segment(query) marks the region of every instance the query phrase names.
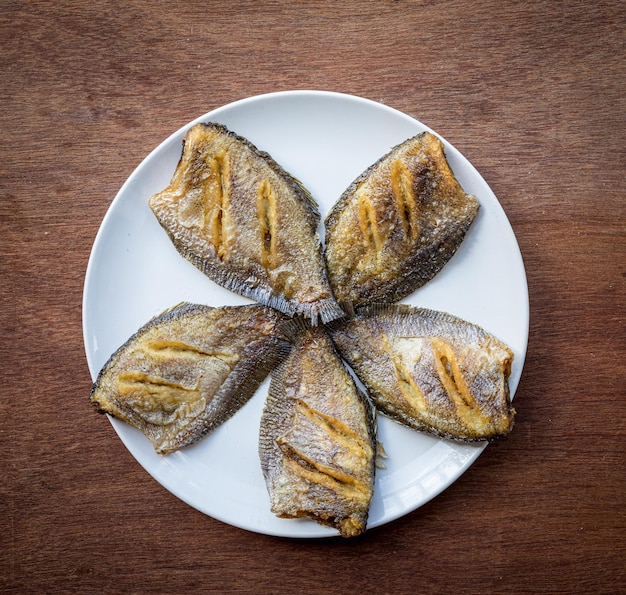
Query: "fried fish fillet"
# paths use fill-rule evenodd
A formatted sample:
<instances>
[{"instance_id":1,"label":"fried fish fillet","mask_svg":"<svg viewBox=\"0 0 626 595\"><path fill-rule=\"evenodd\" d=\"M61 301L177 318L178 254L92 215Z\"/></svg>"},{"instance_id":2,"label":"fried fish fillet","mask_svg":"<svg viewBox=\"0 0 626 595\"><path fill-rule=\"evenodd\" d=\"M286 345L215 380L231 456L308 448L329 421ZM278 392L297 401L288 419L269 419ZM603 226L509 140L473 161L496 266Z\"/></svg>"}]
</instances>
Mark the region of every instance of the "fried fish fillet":
<instances>
[{"instance_id":1,"label":"fried fish fillet","mask_svg":"<svg viewBox=\"0 0 626 595\"><path fill-rule=\"evenodd\" d=\"M166 454L197 441L229 418L246 403L271 370L288 351L289 345L276 330L285 317L275 310L259 305L214 308L207 306L183 303L152 319L115 352L99 373L91 392L90 399L98 411L110 414L136 427L145 434L159 454Z\"/></svg>"},{"instance_id":2,"label":"fried fish fillet","mask_svg":"<svg viewBox=\"0 0 626 595\"><path fill-rule=\"evenodd\" d=\"M327 322L344 314L332 295L326 272L317 229L320 217L315 201L301 183L286 172L266 153L259 150L248 141L219 124L210 123L191 126L184 139L182 155L169 185L162 191L150 197L149 206L179 252L214 281L230 290L277 309L289 315L301 314L316 323L318 319Z\"/></svg>"},{"instance_id":3,"label":"fried fish fillet","mask_svg":"<svg viewBox=\"0 0 626 595\"><path fill-rule=\"evenodd\" d=\"M365 531L374 482L376 446L375 429L375 412L367 397L360 392L338 356L328 336L322 327L311 327L302 331L289 355L272 374L269 391L261 422L259 449L261 464L271 501L271 509L277 516L287 518L305 517L335 528L345 537L357 536Z\"/></svg>"},{"instance_id":4,"label":"fried fish fillet","mask_svg":"<svg viewBox=\"0 0 626 595\"><path fill-rule=\"evenodd\" d=\"M395 302L408 295L434 277L456 252L478 211L479 204L475 197L466 194L457 181L446 159L442 142L431 133L425 132L401 143L364 172L351 184L331 210L326 219L326 237L325 258L333 292L338 302L357 306L375 302Z\"/></svg>"},{"instance_id":5,"label":"fried fish fillet","mask_svg":"<svg viewBox=\"0 0 626 595\"><path fill-rule=\"evenodd\" d=\"M360 309L351 321L332 323L332 337L339 351L365 386L379 411L412 428L463 441L491 440L506 435L513 427L514 411L511 405L508 382L514 354L505 344L479 327L447 313L401 305L373 305Z\"/></svg>"}]
</instances>

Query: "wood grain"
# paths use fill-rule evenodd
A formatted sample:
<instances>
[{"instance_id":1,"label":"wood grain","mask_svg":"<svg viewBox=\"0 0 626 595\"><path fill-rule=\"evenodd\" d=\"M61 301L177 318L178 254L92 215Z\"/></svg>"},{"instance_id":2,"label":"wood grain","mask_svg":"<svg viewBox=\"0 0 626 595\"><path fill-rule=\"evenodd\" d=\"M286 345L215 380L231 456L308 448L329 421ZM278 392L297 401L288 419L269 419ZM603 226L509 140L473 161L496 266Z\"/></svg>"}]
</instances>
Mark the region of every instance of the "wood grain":
<instances>
[{"instance_id":1,"label":"wood grain","mask_svg":"<svg viewBox=\"0 0 626 595\"><path fill-rule=\"evenodd\" d=\"M56 2L4 0L0 14L0 124L0 337L2 481L0 485L0 588L6 592L331 593L613 593L626 592L625 435L626 353L624 319L626 263L624 78L625 4L619 1L525 2L466 1L286 2L264 0L233 2ZM426 506L357 540L292 541L248 533L204 516L165 491L137 465L103 417L94 414L87 401L91 383L83 349L81 325L82 286L90 249L104 214L122 183L151 149L180 126L215 107L251 95L285 89L320 89L352 93L385 103L413 115L442 134L470 159L497 194L515 230L527 268L532 313L528 357L516 398L517 424L510 437L489 447L465 476Z\"/></svg>"}]
</instances>

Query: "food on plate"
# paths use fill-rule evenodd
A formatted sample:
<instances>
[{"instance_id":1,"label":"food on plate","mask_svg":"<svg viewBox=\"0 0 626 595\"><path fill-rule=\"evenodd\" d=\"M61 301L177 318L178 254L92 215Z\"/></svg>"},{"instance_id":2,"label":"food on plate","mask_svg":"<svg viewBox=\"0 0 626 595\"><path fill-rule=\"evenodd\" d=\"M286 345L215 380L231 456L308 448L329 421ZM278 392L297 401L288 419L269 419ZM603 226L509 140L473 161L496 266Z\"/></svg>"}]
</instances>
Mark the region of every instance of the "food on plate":
<instances>
[{"instance_id":1,"label":"food on plate","mask_svg":"<svg viewBox=\"0 0 626 595\"><path fill-rule=\"evenodd\" d=\"M326 237L325 258L333 292L339 303L357 306L375 302L395 302L405 297L432 279L454 255L476 215L479 208L478 200L465 192L456 179L446 159L442 142L430 132L424 132L399 144L355 179L339 199L326 218Z\"/></svg>"},{"instance_id":2,"label":"food on plate","mask_svg":"<svg viewBox=\"0 0 626 595\"><path fill-rule=\"evenodd\" d=\"M510 400L508 381L514 354L505 344L479 327L447 313L401 305L384 305L376 304L359 309L351 320L332 323L332 337L340 353L366 387L378 410L407 426L448 438L467 441L490 440L506 435L513 427L514 413Z\"/></svg>"},{"instance_id":3,"label":"food on plate","mask_svg":"<svg viewBox=\"0 0 626 595\"><path fill-rule=\"evenodd\" d=\"M465 441L494 440L510 432L514 419L508 384L514 354L503 342L476 325L440 311L394 304L433 278L454 255L478 213L479 203L460 186L447 162L442 141L427 131L399 144L356 178L335 204L325 220L325 250L317 233L320 216L311 194L267 154L221 124L209 123L193 125L185 135L181 157L167 188L149 198L149 206L179 253L221 286L261 303L253 305L217 307L183 303L152 319L115 351L94 382L90 398L97 411L119 418L143 432L157 453L165 455L198 441L236 413L271 373L271 379L259 427L259 458L273 513L282 518L305 518L335 529L344 537L354 537L366 531L377 466L385 453L376 436L377 411L411 428L451 439Z\"/></svg>"},{"instance_id":4,"label":"food on plate","mask_svg":"<svg viewBox=\"0 0 626 595\"><path fill-rule=\"evenodd\" d=\"M150 441L158 454L166 454L195 442L224 422L246 403L279 360L286 355L289 345L277 329L285 317L276 310L259 305L214 308L202 305L183 303L152 319L116 350L100 372L92 388L90 399L98 411L110 414L141 430Z\"/></svg>"},{"instance_id":5,"label":"food on plate","mask_svg":"<svg viewBox=\"0 0 626 595\"><path fill-rule=\"evenodd\" d=\"M294 338L294 346L289 355L272 374L266 403L261 420L259 449L261 464L271 501L271 511L280 517L293 518L305 517L336 528L343 537L357 536L365 531L373 488L376 452L375 413L367 397L358 390L323 327L309 327L301 330Z\"/></svg>"},{"instance_id":6,"label":"food on plate","mask_svg":"<svg viewBox=\"0 0 626 595\"><path fill-rule=\"evenodd\" d=\"M191 126L184 139L182 155L170 182L164 190L150 197L149 206L179 252L215 282L235 292L290 315L302 315L314 322L326 322L344 315L332 295L326 272L317 229L320 217L315 201L301 183L285 171L267 154L220 124L208 123Z\"/></svg>"}]
</instances>

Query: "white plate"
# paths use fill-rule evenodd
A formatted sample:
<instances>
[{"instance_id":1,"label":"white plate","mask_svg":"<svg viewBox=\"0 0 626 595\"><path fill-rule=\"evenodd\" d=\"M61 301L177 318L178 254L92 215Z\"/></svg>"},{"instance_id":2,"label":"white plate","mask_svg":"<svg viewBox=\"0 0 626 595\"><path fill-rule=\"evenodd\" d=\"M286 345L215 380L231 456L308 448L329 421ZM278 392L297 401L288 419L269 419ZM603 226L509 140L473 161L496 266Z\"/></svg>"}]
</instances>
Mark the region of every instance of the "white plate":
<instances>
[{"instance_id":1,"label":"white plate","mask_svg":"<svg viewBox=\"0 0 626 595\"><path fill-rule=\"evenodd\" d=\"M319 202L322 219L352 180L394 145L428 128L414 119L391 108L362 98L329 92L297 91L267 94L238 101L212 111L174 133L146 157L122 187L106 215L95 240L86 275L83 302L83 329L87 359L93 379L114 350L151 317L184 300L217 306L250 302L214 284L177 253L147 206L148 197L167 185L180 156L182 135L194 123L208 121L220 122L272 155L277 162L305 184ZM111 423L132 455L161 485L198 510L234 526L266 534L294 537L319 537L336 535L335 531L307 520L280 520L272 514L257 455L259 422L267 389L267 380L246 406L220 428L195 445L165 457L159 456L139 431L113 418ZM510 385L512 395L518 385L526 352L529 317L528 293L523 263L513 231L495 195L475 169L454 147L444 141L449 161L464 190L478 197L482 208L459 251L434 280L404 301L446 311L481 325L507 343L515 353ZM368 527L372 528L391 521L423 505L459 478L486 446L458 444L412 431L379 415L379 435L388 455L386 470L378 471Z\"/></svg>"}]
</instances>

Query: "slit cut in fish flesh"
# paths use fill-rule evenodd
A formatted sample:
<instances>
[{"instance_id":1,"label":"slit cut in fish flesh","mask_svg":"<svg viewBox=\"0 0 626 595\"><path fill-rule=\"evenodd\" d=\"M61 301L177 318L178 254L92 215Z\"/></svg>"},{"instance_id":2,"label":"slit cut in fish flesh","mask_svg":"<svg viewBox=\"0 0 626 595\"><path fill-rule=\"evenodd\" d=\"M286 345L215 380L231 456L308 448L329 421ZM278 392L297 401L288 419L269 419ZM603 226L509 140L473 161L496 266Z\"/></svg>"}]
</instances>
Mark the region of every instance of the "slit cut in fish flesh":
<instances>
[{"instance_id":1,"label":"slit cut in fish flesh","mask_svg":"<svg viewBox=\"0 0 626 595\"><path fill-rule=\"evenodd\" d=\"M284 518L309 518L335 528L345 537L357 536L365 531L373 487L376 457L375 412L367 397L359 391L338 355L323 327L310 327L301 330L289 355L272 374L268 396L261 420L259 450L262 468L270 497L272 513ZM291 326L293 332L298 321L294 320Z\"/></svg>"},{"instance_id":2,"label":"slit cut in fish flesh","mask_svg":"<svg viewBox=\"0 0 626 595\"><path fill-rule=\"evenodd\" d=\"M508 381L514 354L505 344L479 327L447 313L401 305L385 305L375 304L358 310L353 320L333 322L331 335L339 352L365 386L379 411L407 426L448 438L465 441L492 440L508 434L512 428L515 412L511 405Z\"/></svg>"},{"instance_id":3,"label":"slit cut in fish flesh","mask_svg":"<svg viewBox=\"0 0 626 595\"><path fill-rule=\"evenodd\" d=\"M446 159L442 142L431 133L424 132L398 145L360 175L341 196L326 218L325 258L334 295L339 303L355 307L375 302L396 302L431 280L453 256L478 212L479 204L474 196L466 194L456 179Z\"/></svg>"},{"instance_id":4,"label":"slit cut in fish flesh","mask_svg":"<svg viewBox=\"0 0 626 595\"><path fill-rule=\"evenodd\" d=\"M285 171L267 154L220 124L208 123L191 126L184 139L182 155L169 185L162 191L150 197L149 206L179 252L214 281L230 290L291 315L301 314L316 324L318 320L324 323L343 315L332 294L328 280L317 229L320 217L315 201L301 183Z\"/></svg>"},{"instance_id":5,"label":"slit cut in fish flesh","mask_svg":"<svg viewBox=\"0 0 626 595\"><path fill-rule=\"evenodd\" d=\"M150 320L113 354L100 372L92 388L90 399L98 411L110 414L141 430L151 442L157 453L166 454L189 445L203 437L228 419L247 402L272 369L289 350L289 344L276 329L286 318L278 311L259 305L214 308L202 305L183 303Z\"/></svg>"}]
</instances>

